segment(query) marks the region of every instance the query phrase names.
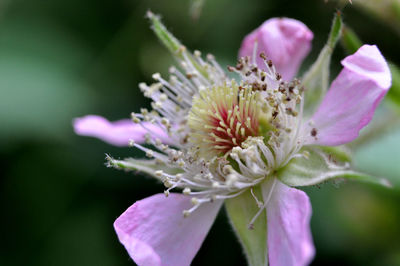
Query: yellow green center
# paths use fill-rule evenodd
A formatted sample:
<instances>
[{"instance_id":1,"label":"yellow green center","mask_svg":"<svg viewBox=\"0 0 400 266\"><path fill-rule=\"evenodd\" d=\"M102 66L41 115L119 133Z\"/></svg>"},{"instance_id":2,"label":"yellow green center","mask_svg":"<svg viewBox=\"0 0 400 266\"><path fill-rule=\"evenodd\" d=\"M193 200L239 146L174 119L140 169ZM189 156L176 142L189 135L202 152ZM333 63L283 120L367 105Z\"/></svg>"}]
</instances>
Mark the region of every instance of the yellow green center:
<instances>
[{"instance_id":1,"label":"yellow green center","mask_svg":"<svg viewBox=\"0 0 400 266\"><path fill-rule=\"evenodd\" d=\"M191 131L189 139L195 146L198 151L200 156L207 159L217 156L224 155L236 146L240 146L248 137L259 135L260 128L264 123L260 121L260 116L263 112L263 105L260 99L260 91L253 91L251 87L238 85L234 82L229 85L214 87L200 91L199 95L194 97L188 121Z\"/></svg>"}]
</instances>

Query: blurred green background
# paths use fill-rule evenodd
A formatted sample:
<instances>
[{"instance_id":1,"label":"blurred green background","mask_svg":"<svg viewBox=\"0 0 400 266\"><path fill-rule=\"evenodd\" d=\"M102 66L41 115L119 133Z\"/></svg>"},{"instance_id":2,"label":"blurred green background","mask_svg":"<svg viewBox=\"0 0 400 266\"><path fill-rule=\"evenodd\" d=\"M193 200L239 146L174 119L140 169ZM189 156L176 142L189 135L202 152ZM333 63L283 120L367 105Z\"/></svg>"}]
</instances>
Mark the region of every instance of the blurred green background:
<instances>
[{"instance_id":1,"label":"blurred green background","mask_svg":"<svg viewBox=\"0 0 400 266\"><path fill-rule=\"evenodd\" d=\"M144 16L147 9L162 14L169 29L190 48L213 53L222 65L234 64L242 38L269 17L286 16L301 20L314 32L313 51L303 65L302 71L315 60L326 39L337 3L320 0L291 1L287 0L252 0L244 1L222 0L205 0L197 20L190 14L190 6L200 2L185 0L28 0L1 0L0 5L0 116L1 230L0 265L134 265L113 231L112 223L124 210L137 200L163 191L163 186L149 178L104 167L105 152L117 157L142 156L137 151L127 148L115 148L98 140L74 135L71 123L73 118L87 114L98 114L114 120L129 116L130 112L150 104L139 92L137 84L142 81L149 82L153 72L166 73L173 60L150 30ZM394 185L392 190L355 183L328 184L305 189L311 198L313 206L312 229L317 252L313 265L400 265L400 127L390 120L390 127L383 126L382 134L363 143L356 152L356 166L365 171L389 178ZM354 5L345 7L343 19L367 43L377 44L386 58L400 65L399 43L400 13L391 14L398 20L388 18L385 14L386 10L363 8L362 1L355 1ZM225 215L222 211L192 265L244 265L245 261ZM386 100L378 115L399 117L398 107ZM347 55L339 45L332 60L333 78L338 71L340 59ZM375 1L377 5L392 1Z\"/></svg>"}]
</instances>

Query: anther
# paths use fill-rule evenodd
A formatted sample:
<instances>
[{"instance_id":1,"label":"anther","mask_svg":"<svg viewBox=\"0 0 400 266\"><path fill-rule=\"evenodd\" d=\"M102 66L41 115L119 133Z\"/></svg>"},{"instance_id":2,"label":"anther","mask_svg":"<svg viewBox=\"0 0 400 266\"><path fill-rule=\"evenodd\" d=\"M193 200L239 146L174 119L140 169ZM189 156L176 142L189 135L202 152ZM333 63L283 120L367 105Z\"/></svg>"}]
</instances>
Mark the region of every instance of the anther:
<instances>
[{"instance_id":1,"label":"anther","mask_svg":"<svg viewBox=\"0 0 400 266\"><path fill-rule=\"evenodd\" d=\"M315 129L314 127L311 131L311 136L316 137L318 132L317 131L316 127Z\"/></svg>"},{"instance_id":2,"label":"anther","mask_svg":"<svg viewBox=\"0 0 400 266\"><path fill-rule=\"evenodd\" d=\"M158 177L162 177L163 175L164 174L162 170L157 170L153 173Z\"/></svg>"},{"instance_id":3,"label":"anther","mask_svg":"<svg viewBox=\"0 0 400 266\"><path fill-rule=\"evenodd\" d=\"M168 98L169 97L165 94L163 92L160 96L159 100L162 102L166 101Z\"/></svg>"},{"instance_id":4,"label":"anther","mask_svg":"<svg viewBox=\"0 0 400 266\"><path fill-rule=\"evenodd\" d=\"M183 194L185 195L189 195L191 193L191 189L187 187L183 189Z\"/></svg>"},{"instance_id":5,"label":"anther","mask_svg":"<svg viewBox=\"0 0 400 266\"><path fill-rule=\"evenodd\" d=\"M161 77L160 73L154 73L152 76L152 78L156 80L160 80L161 78Z\"/></svg>"},{"instance_id":6,"label":"anther","mask_svg":"<svg viewBox=\"0 0 400 266\"><path fill-rule=\"evenodd\" d=\"M131 113L131 118L134 123L139 123L140 121L140 120L134 112Z\"/></svg>"},{"instance_id":7,"label":"anther","mask_svg":"<svg viewBox=\"0 0 400 266\"><path fill-rule=\"evenodd\" d=\"M191 203L194 205L198 205L199 204L199 200L195 197L191 198Z\"/></svg>"},{"instance_id":8,"label":"anther","mask_svg":"<svg viewBox=\"0 0 400 266\"><path fill-rule=\"evenodd\" d=\"M155 155L154 154L153 150L150 150L150 149L146 151L146 156L150 158L151 158Z\"/></svg>"}]
</instances>

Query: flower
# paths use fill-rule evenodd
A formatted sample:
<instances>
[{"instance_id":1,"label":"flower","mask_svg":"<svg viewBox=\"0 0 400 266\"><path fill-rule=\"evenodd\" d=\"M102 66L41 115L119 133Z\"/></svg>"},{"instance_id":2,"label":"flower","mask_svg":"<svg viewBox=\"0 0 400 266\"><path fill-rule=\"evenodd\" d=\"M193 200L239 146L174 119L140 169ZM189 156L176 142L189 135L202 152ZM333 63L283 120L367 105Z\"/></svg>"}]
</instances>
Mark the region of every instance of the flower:
<instances>
[{"instance_id":1,"label":"flower","mask_svg":"<svg viewBox=\"0 0 400 266\"><path fill-rule=\"evenodd\" d=\"M387 64L376 46L364 45L356 53L342 60L343 69L334 81L318 109L310 119L303 118L304 88L300 80L292 78L311 47L312 33L303 23L292 19L275 18L267 21L245 38L240 49L240 58L236 67L228 67L229 71L238 73L239 81L229 79L213 56L209 55L203 60L199 51L190 54L182 45L176 45L181 70L172 66L168 80L157 73L152 76L157 82L148 86L142 82L139 86L145 96L152 99L152 111L143 108L139 114L133 113L131 119L112 123L98 116L88 116L74 120L75 130L78 134L97 137L115 145L130 145L144 151L150 160L126 159L121 161L107 156L108 165L117 168L141 170L159 179L166 187L164 194L158 194L136 202L115 221L114 226L119 239L135 262L139 265L189 265L200 247L224 200L239 199L250 192L259 209L247 219L249 229L253 228L256 221L266 212L267 235L268 259L264 258L263 264L269 261L270 265L308 265L315 253L309 226L311 215L311 205L308 197L303 191L290 187L283 182L286 169L297 159L311 160L310 156L318 155L322 164L326 165L326 172L316 178L320 182L332 177L349 174L348 163L340 164L312 145L333 146L348 143L357 137L361 129L369 123L377 106L391 85L391 77ZM182 189L182 194L169 192L176 188ZM143 147L142 142L150 143L154 148ZM299 167L313 173L314 169L308 169L307 165ZM159 19L150 13L150 19ZM244 243L245 248L249 254L249 246ZM176 39L169 37L176 44Z\"/></svg>"}]
</instances>

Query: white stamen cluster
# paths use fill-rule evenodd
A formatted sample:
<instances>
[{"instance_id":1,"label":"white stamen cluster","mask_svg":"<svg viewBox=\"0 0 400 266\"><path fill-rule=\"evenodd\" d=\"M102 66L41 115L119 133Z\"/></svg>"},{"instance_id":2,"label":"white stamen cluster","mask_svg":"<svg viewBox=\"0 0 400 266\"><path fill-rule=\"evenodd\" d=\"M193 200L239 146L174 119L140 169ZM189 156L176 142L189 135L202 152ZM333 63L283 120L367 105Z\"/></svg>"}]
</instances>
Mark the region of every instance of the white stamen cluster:
<instances>
[{"instance_id":1,"label":"white stamen cluster","mask_svg":"<svg viewBox=\"0 0 400 266\"><path fill-rule=\"evenodd\" d=\"M267 60L265 54L261 53L260 56L265 62L265 69L261 69L256 66L254 57L251 65L249 57L241 58L235 67L228 67L229 71L233 71L239 74L242 80L243 86L252 86L253 89L261 91L261 96L268 106L268 122L272 129L268 130L264 136L263 132L259 135L267 139L264 142L263 153L268 150L272 157L266 157L266 161L271 169L276 169L286 164L298 153L302 146L300 131L302 121L303 109L303 100L302 96L304 89L301 85L300 81L296 79L290 82L283 81L281 75L277 73L271 60Z\"/></svg>"},{"instance_id":2,"label":"white stamen cluster","mask_svg":"<svg viewBox=\"0 0 400 266\"><path fill-rule=\"evenodd\" d=\"M187 216L205 202L234 197L255 186L273 174L275 170L289 162L293 157L300 156L298 153L302 145L299 135L302 113L302 89L299 81L285 82L276 71L271 61L267 60L264 54L259 55L265 60L265 68L259 69L255 63L255 57L250 64L250 57L240 59L236 67L228 67L228 71L238 72L241 82L228 81L224 72L212 56L208 56L205 62L198 51L190 55L183 46L180 51L183 59L180 63L182 71L174 67L170 69L171 76L168 81L157 74L152 75L157 82L149 86L143 83L139 85L145 96L152 99L153 111L142 109L140 114L132 114L132 120L136 123L143 121L149 121L164 129L172 141L174 148L161 142L160 137L150 130L146 140L156 149L151 149L133 142L131 144L146 153L146 156L159 163L163 170L156 170L153 174L163 182L166 188L165 192L167 196L173 188L181 188L183 193L192 197L193 208L184 211L184 215ZM117 166L114 160L109 158L110 165Z\"/></svg>"},{"instance_id":3,"label":"white stamen cluster","mask_svg":"<svg viewBox=\"0 0 400 266\"><path fill-rule=\"evenodd\" d=\"M186 146L188 135L188 129L186 126L187 115L192 105L192 98L202 90L217 85L222 85L228 81L225 74L212 55L207 55L207 61L202 60L200 51L195 51L193 55L187 52L184 46L177 52L185 59L180 62L181 71L175 67L171 67L169 80L163 79L159 73L153 74L153 77L157 82L150 85L143 83L139 84L139 87L146 97L151 98L153 111L149 112L143 108L140 114L132 114L133 121L137 123L141 121L149 121L165 129L171 139L175 142L174 146L181 148Z\"/></svg>"}]
</instances>

